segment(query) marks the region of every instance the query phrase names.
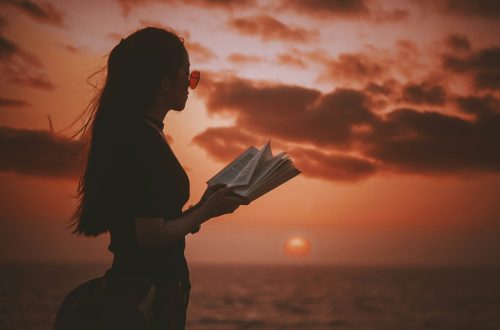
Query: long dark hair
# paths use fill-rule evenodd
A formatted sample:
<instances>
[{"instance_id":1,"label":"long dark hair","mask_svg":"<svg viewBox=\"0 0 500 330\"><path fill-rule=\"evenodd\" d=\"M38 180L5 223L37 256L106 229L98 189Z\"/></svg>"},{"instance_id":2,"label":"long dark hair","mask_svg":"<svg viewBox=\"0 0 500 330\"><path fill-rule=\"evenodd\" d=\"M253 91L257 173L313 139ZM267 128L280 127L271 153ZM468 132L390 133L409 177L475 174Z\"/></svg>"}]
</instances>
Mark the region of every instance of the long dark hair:
<instances>
[{"instance_id":1,"label":"long dark hair","mask_svg":"<svg viewBox=\"0 0 500 330\"><path fill-rule=\"evenodd\" d=\"M166 76L173 77L177 74L185 60L186 52L182 39L173 31L157 28L149 27L137 31L121 41L113 48L108 57L106 69L106 76L104 84L90 103L83 115L87 118L82 127L77 133L81 133L88 150L87 156L84 161L82 174L79 181L77 197L80 201L71 219L71 225L73 233L86 236L96 236L109 230L109 215L103 214L99 199L107 188L103 183L112 169L110 154L111 141L117 136L119 128L138 117L145 109L152 105L154 96L158 89L162 78Z\"/></svg>"}]
</instances>

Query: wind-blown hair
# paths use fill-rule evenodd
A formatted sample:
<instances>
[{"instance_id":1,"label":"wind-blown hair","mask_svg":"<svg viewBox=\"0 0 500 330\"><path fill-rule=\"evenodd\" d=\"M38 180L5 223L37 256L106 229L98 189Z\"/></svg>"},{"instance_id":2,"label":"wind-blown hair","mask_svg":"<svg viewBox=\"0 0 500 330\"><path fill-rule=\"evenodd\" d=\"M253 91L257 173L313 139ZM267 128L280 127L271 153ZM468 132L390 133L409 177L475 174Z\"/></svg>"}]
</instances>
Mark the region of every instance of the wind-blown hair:
<instances>
[{"instance_id":1,"label":"wind-blown hair","mask_svg":"<svg viewBox=\"0 0 500 330\"><path fill-rule=\"evenodd\" d=\"M83 165L83 169L78 186L78 195L79 203L71 219L71 225L74 233L86 236L96 236L109 230L109 217L102 212L102 197L98 203L98 196L103 196L103 192L108 188L103 185L104 180L117 164L111 164L110 153L111 141L119 134L119 130L138 117L146 109L151 106L155 95L158 91L163 77L175 77L185 60L186 50L182 39L175 32L157 28L149 27L134 32L115 46L109 54L106 67L106 76L104 84L90 103L84 113L86 119L82 127L77 133L81 133L87 148L88 153Z\"/></svg>"}]
</instances>

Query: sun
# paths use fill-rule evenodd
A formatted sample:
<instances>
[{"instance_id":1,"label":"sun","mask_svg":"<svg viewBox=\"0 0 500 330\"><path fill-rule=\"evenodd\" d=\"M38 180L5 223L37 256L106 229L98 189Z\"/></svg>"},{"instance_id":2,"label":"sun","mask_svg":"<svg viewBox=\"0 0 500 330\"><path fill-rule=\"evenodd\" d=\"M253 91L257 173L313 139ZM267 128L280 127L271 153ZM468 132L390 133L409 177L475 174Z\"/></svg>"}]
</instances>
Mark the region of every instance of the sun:
<instances>
[{"instance_id":1,"label":"sun","mask_svg":"<svg viewBox=\"0 0 500 330\"><path fill-rule=\"evenodd\" d=\"M309 240L303 237L299 236L295 236L295 237L288 238L285 243L284 248L285 254L296 257L304 257L310 255L311 251L311 244Z\"/></svg>"}]
</instances>

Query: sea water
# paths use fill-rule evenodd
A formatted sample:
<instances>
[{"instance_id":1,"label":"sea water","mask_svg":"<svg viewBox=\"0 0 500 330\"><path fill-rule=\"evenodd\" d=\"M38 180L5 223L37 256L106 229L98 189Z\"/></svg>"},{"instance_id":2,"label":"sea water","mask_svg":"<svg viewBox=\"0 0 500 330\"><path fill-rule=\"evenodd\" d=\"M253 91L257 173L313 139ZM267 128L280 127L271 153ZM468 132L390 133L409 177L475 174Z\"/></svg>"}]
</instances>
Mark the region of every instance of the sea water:
<instances>
[{"instance_id":1,"label":"sea water","mask_svg":"<svg viewBox=\"0 0 500 330\"><path fill-rule=\"evenodd\" d=\"M334 266L204 265L190 265L192 289L189 305L187 329L200 330L273 329L321 330L330 329L500 329L500 269L495 267L344 267ZM26 330L51 329L56 311L63 298L72 288L85 281L102 275L108 266L101 264L2 264L0 268L0 329Z\"/></svg>"}]
</instances>

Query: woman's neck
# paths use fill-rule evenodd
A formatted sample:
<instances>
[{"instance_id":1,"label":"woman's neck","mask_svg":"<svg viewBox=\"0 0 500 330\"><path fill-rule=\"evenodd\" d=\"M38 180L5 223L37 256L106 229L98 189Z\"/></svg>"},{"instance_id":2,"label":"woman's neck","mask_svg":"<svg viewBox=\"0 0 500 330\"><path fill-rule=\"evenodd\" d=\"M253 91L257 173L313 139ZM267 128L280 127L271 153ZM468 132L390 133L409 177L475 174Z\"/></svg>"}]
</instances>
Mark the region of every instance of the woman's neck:
<instances>
[{"instance_id":1,"label":"woman's neck","mask_svg":"<svg viewBox=\"0 0 500 330\"><path fill-rule=\"evenodd\" d=\"M166 109L158 106L154 106L152 107L143 113L144 115L145 116L157 121L162 122L163 122L165 117L168 112L168 110L164 110Z\"/></svg>"}]
</instances>

